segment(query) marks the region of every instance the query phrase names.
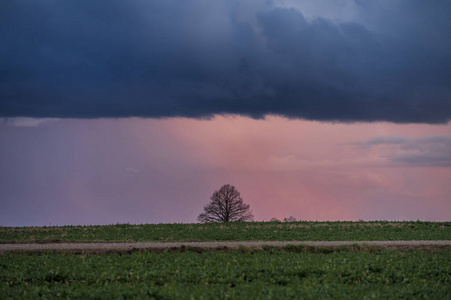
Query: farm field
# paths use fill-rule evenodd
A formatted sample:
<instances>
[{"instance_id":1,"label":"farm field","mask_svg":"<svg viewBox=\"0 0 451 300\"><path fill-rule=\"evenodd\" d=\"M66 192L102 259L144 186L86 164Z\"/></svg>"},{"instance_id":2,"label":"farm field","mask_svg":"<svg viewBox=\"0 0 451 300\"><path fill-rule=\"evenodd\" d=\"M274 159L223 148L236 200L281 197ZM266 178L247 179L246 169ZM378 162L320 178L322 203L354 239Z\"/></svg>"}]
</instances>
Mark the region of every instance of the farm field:
<instances>
[{"instance_id":1,"label":"farm field","mask_svg":"<svg viewBox=\"0 0 451 300\"><path fill-rule=\"evenodd\" d=\"M249 222L197 224L149 224L137 225L123 224L99 226L70 226L30 227L0 227L0 243L23 242L71 241L84 242L154 242L201 241L378 241L415 240L451 240L451 222L399 222L376 221L372 222L292 222L288 223L268 222Z\"/></svg>"},{"instance_id":2,"label":"farm field","mask_svg":"<svg viewBox=\"0 0 451 300\"><path fill-rule=\"evenodd\" d=\"M338 298L363 299L415 299L449 299L451 295L451 251L427 252L417 252L413 251L405 253L386 251L371 253L365 251L359 252L340 251L328 253L293 253L273 249L268 251L252 252L177 252L169 253L136 252L124 255L113 254L91 255L58 254L30 255L8 254L0 255L0 299L72 298L77 299L95 298L100 299L146 298L167 299L298 299Z\"/></svg>"},{"instance_id":3,"label":"farm field","mask_svg":"<svg viewBox=\"0 0 451 300\"><path fill-rule=\"evenodd\" d=\"M78 251L72 252L49 250L26 252L5 252L0 255L0 299L70 298L77 299L113 299L136 298L175 299L294 299L301 297L305 299L348 298L352 299L409 298L447 299L451 297L451 248L441 247L439 251L415 247L399 251L391 251L364 245L327 248L291 244L285 246L235 247L212 250L190 247L163 248L157 251L140 250L101 252ZM239 241L286 241L386 241L451 240L451 222L380 222L294 222L290 223L264 222L213 224L152 224L138 225L122 224L102 226L0 227L0 243L94 242L160 242L221 241L226 242Z\"/></svg>"}]
</instances>

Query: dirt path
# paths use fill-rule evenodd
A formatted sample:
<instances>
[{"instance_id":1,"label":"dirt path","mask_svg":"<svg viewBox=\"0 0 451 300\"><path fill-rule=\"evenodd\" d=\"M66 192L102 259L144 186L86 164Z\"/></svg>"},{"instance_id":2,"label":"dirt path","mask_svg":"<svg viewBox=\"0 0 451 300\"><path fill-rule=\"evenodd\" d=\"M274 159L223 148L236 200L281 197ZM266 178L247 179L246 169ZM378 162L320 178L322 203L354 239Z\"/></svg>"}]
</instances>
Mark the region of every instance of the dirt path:
<instances>
[{"instance_id":1,"label":"dirt path","mask_svg":"<svg viewBox=\"0 0 451 300\"><path fill-rule=\"evenodd\" d=\"M244 246L253 248L260 249L265 245L276 247L282 247L288 245L304 245L316 247L330 248L343 247L355 247L356 244L362 247L368 247L397 250L421 249L430 250L440 250L451 249L451 241L315 241L233 241L225 241L221 242L175 242L161 243L155 242L133 243L48 243L40 244L36 243L28 244L0 244L0 253L12 252L35 251L48 251L46 250L80 253L97 253L126 252L135 250L152 251L161 251L167 249L188 249L188 248L200 250L220 249L231 249Z\"/></svg>"}]
</instances>

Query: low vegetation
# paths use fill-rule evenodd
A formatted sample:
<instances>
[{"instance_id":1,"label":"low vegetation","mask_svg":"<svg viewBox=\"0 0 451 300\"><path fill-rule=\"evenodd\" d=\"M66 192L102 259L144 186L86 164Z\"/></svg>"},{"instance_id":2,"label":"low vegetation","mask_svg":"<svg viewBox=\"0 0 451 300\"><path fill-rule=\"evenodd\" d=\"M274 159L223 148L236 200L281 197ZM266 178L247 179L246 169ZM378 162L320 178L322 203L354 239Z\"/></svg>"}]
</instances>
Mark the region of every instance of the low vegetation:
<instances>
[{"instance_id":1,"label":"low vegetation","mask_svg":"<svg viewBox=\"0 0 451 300\"><path fill-rule=\"evenodd\" d=\"M75 299L139 299L144 298L167 299L297 299L345 298L358 299L407 299L416 298L447 299L451 297L451 249L443 248L438 251L421 250L389 251L359 244L331 249L301 245L250 247L244 247L207 250L184 246L156 251L119 251L106 254L58 252L54 251L6 252L0 255L0 299L70 298ZM152 224L138 225L122 224L102 226L0 227L0 242L7 243L69 241L89 242L94 241L169 241L243 241L247 240L278 241L318 241L423 240L451 240L451 222L233 222L228 223L186 224Z\"/></svg>"},{"instance_id":2,"label":"low vegetation","mask_svg":"<svg viewBox=\"0 0 451 300\"><path fill-rule=\"evenodd\" d=\"M68 241L91 242L97 241L114 242L134 242L154 241L163 242L186 241L311 241L361 241L384 240L451 240L451 222L398 222L379 221L375 222L239 222L195 224L149 224L137 225L123 224L100 226L72 226L30 227L0 227L0 243L25 242Z\"/></svg>"},{"instance_id":3,"label":"low vegetation","mask_svg":"<svg viewBox=\"0 0 451 300\"><path fill-rule=\"evenodd\" d=\"M431 252L410 252L404 253L384 251L375 253L342 251L327 253L291 253L272 249L264 252L210 252L198 253L190 251L169 253L136 252L125 255L75 255L71 254L33 255L6 254L0 257L0 298L5 299L68 298L81 299L151 298L162 299L295 299L341 298L362 299L424 299L449 299L451 295L451 251Z\"/></svg>"}]
</instances>

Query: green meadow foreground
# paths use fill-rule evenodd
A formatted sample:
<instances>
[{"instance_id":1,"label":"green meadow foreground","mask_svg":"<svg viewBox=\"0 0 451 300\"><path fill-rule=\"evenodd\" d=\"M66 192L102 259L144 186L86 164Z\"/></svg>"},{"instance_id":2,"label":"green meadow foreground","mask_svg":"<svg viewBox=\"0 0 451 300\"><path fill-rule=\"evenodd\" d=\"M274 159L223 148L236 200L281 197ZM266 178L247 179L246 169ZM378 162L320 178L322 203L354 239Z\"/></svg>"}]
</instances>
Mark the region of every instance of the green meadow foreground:
<instances>
[{"instance_id":1,"label":"green meadow foreground","mask_svg":"<svg viewBox=\"0 0 451 300\"><path fill-rule=\"evenodd\" d=\"M322 298L361 299L449 299L451 295L451 251L427 252L419 252L411 251L404 253L384 251L375 253L342 251L325 254L311 253L292 253L279 250L258 252L168 252L164 253L140 252L123 255L114 254L90 255L59 254L37 255L27 255L7 254L0 257L0 299L68 298L81 299L134 299L138 298L175 299L314 299Z\"/></svg>"},{"instance_id":2,"label":"green meadow foreground","mask_svg":"<svg viewBox=\"0 0 451 300\"><path fill-rule=\"evenodd\" d=\"M244 247L219 251L211 251L187 248L168 249L162 252L135 251L123 253L99 254L79 254L51 251L7 253L0 255L0 299L72 298L77 299L255 299L314 299L323 298L346 299L451 299L451 248L432 251L423 249L399 251L388 251L363 247L328 249L308 248L300 246L264 247L260 250ZM144 225L130 225L10 228L0 227L0 241L4 243L18 242L81 241L243 241L247 240L280 241L308 240L315 241L348 240L451 240L451 223L406 222L295 222L289 223L176 224Z\"/></svg>"},{"instance_id":3,"label":"green meadow foreground","mask_svg":"<svg viewBox=\"0 0 451 300\"><path fill-rule=\"evenodd\" d=\"M189 241L367 241L426 240L451 240L451 222L398 222L378 221L376 222L292 222L288 223L266 222L250 222L195 224L154 224L136 225L122 224L102 226L79 226L25 227L0 227L0 242L6 243L11 242L38 242L53 241L104 242L143 242L147 241L164 242Z\"/></svg>"}]
</instances>

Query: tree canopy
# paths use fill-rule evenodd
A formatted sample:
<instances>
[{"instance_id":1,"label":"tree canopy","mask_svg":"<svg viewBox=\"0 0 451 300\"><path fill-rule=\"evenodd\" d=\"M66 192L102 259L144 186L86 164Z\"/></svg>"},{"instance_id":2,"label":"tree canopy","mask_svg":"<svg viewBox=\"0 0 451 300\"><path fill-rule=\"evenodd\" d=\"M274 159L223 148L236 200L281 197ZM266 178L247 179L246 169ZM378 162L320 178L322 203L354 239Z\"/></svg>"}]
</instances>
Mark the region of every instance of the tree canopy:
<instances>
[{"instance_id":1,"label":"tree canopy","mask_svg":"<svg viewBox=\"0 0 451 300\"><path fill-rule=\"evenodd\" d=\"M249 205L244 203L237 189L233 185L225 184L217 191L215 191L211 197L211 202L204 207L204 212L198 216L198 221L203 223L220 222L253 221L253 215L250 210Z\"/></svg>"}]
</instances>

